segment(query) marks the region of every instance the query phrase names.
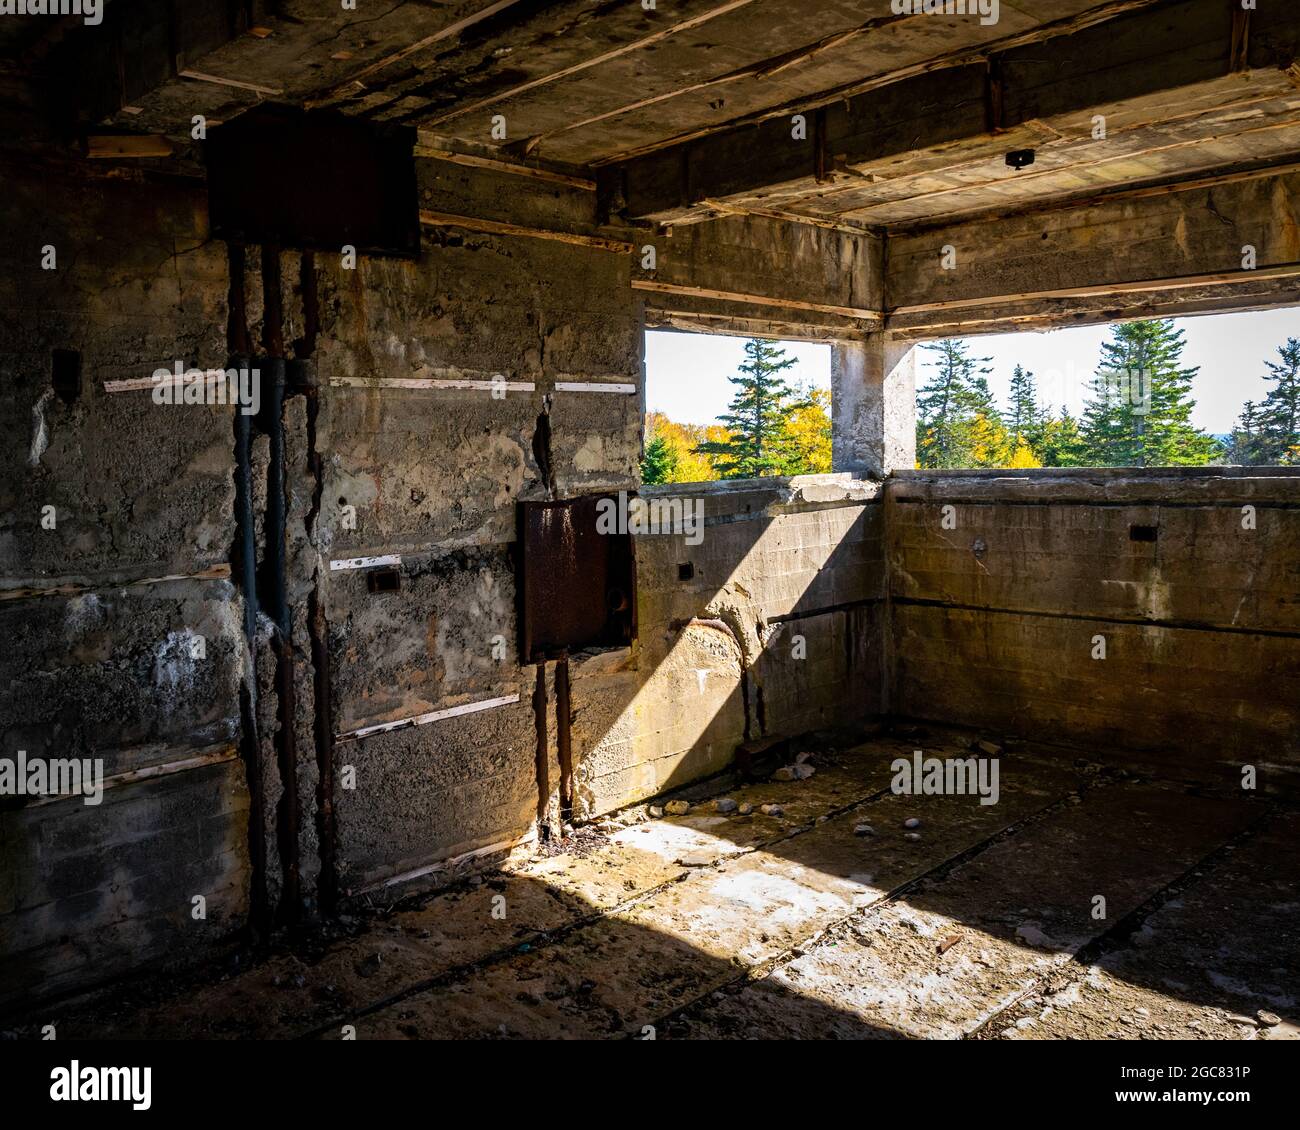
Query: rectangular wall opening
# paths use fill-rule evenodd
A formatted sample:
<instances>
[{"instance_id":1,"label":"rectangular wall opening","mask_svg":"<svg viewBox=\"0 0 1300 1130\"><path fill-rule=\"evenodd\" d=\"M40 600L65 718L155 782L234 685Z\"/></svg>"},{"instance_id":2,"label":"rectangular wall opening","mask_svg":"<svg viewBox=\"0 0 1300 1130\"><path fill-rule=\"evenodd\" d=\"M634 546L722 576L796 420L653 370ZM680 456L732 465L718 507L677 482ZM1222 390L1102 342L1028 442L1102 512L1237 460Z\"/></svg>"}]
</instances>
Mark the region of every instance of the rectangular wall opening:
<instances>
[{"instance_id":1,"label":"rectangular wall opening","mask_svg":"<svg viewBox=\"0 0 1300 1130\"><path fill-rule=\"evenodd\" d=\"M1136 321L1054 331L948 339L923 345L918 351L917 410L917 467L924 469L1111 467L1300 466L1300 308L1175 319Z\"/></svg>"},{"instance_id":2,"label":"rectangular wall opening","mask_svg":"<svg viewBox=\"0 0 1300 1130\"><path fill-rule=\"evenodd\" d=\"M831 390L831 348L828 344L650 330L645 333L646 381L646 417L641 471L643 485L708 482L825 473L832 471L831 436L833 409Z\"/></svg>"}]
</instances>

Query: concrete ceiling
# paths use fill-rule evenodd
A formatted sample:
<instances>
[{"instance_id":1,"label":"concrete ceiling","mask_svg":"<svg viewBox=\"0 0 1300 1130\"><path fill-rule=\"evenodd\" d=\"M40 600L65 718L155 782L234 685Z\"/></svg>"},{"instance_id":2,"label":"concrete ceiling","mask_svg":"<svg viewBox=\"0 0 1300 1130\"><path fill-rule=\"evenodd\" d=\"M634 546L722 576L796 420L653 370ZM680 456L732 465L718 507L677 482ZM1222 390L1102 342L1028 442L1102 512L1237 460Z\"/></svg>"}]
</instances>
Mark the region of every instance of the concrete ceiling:
<instances>
[{"instance_id":1,"label":"concrete ceiling","mask_svg":"<svg viewBox=\"0 0 1300 1130\"><path fill-rule=\"evenodd\" d=\"M193 153L190 120L226 121L265 100L333 108L370 120L408 124L454 144L499 149L505 157L559 168L602 169L617 181L629 217L681 224L741 211L780 215L851 228L903 228L992 211L1013 210L1119 189L1300 159L1300 95L1293 68L1300 16L1291 0L1265 0L1248 17L1227 0L1001 0L999 22L986 26L977 15L893 14L889 0L659 0L650 12L637 0L423 0L398 3L358 0L356 12L322 0L187 0L111 0L101 28L81 27L75 18L12 17L1 23L0 103L28 115L71 103L81 133L110 128L170 137L182 162ZM1034 149L1030 168L1009 169L1005 156L1012 149ZM802 146L791 143L791 116L806 115L809 137ZM495 115L504 117L505 141L492 135ZM44 98L51 81L62 88L62 97ZM46 132L68 132L67 118Z\"/></svg>"}]
</instances>

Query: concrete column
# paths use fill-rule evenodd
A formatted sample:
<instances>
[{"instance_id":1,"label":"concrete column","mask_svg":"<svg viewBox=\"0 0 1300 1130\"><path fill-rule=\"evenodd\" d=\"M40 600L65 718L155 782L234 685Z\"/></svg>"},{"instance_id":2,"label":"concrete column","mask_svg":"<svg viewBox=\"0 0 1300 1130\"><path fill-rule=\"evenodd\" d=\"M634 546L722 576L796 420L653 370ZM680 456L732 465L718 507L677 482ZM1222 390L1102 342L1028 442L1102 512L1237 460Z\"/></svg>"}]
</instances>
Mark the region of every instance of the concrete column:
<instances>
[{"instance_id":1,"label":"concrete column","mask_svg":"<svg viewBox=\"0 0 1300 1130\"><path fill-rule=\"evenodd\" d=\"M875 333L856 341L837 342L832 349L833 443L833 469L884 477L894 470L914 468L916 459L916 357L914 344L890 341L885 334Z\"/></svg>"}]
</instances>

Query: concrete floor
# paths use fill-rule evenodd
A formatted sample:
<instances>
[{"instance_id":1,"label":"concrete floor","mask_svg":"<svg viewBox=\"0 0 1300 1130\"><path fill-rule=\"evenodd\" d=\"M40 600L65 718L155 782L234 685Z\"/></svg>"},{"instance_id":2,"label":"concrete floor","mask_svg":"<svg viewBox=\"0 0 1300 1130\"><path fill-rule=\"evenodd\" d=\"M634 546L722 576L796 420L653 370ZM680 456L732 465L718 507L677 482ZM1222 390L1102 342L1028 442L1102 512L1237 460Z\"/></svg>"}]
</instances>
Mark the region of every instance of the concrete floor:
<instances>
[{"instance_id":1,"label":"concrete floor","mask_svg":"<svg viewBox=\"0 0 1300 1130\"><path fill-rule=\"evenodd\" d=\"M1000 804L981 807L975 797L907 797L891 794L889 762L923 745L928 756L957 753L968 736L929 731L812 756L817 773L807 780L733 788L721 794L755 806L754 815L718 815L708 797L723 786L697 787L687 815L653 820L641 809L578 833L547 858L520 859L493 875L349 918L329 936L316 936L252 964L241 955L223 970L137 984L127 992L45 1009L30 1025L55 1022L59 1037L340 1038L349 1024L360 1039L391 1038L870 1038L1300 1038L1300 896L1293 881L1300 863L1300 813L1273 800L1222 795L1111 770L1057 751L1016 746L1003 754ZM921 819L917 841L906 840L903 820ZM1105 919L1093 917L1096 895L1106 898ZM762 815L759 805L783 805L783 815ZM876 835L854 834L865 821Z\"/></svg>"}]
</instances>

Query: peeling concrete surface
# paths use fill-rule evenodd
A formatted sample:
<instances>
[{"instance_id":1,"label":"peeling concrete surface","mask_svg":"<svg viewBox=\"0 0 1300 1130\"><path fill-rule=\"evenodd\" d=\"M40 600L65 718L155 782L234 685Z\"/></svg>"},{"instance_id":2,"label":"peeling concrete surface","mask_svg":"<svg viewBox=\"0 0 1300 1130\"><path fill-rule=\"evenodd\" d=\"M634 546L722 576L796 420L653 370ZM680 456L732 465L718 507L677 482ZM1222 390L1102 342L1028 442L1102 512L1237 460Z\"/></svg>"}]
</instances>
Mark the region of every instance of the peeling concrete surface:
<instances>
[{"instance_id":1,"label":"peeling concrete surface","mask_svg":"<svg viewBox=\"0 0 1300 1130\"><path fill-rule=\"evenodd\" d=\"M339 1038L346 1023L362 1038L722 1038L1214 1038L1289 1038L1296 1030L1300 991L1291 954L1300 930L1300 909L1283 871L1263 868L1263 858L1295 851L1297 814L1267 802L1173 787L1019 744L1004 753L1002 803L981 807L975 797L908 797L890 792L890 763L918 742L955 756L966 748L970 734L936 731L815 753L810 779L731 788L721 795L754 806L754 815L720 814L701 789L685 816L649 819L637 808L579 834L545 858L522 856L496 872L347 919L335 935L218 977L53 1007L61 1035ZM1261 913L1245 932L1227 929L1248 904ZM1262 1009L1277 1014L1277 1025L1244 1021ZM1107 894L1105 918L1094 917L1093 895ZM904 820L920 819L919 840L908 840ZM758 808L776 802L785 814L765 817Z\"/></svg>"}]
</instances>

